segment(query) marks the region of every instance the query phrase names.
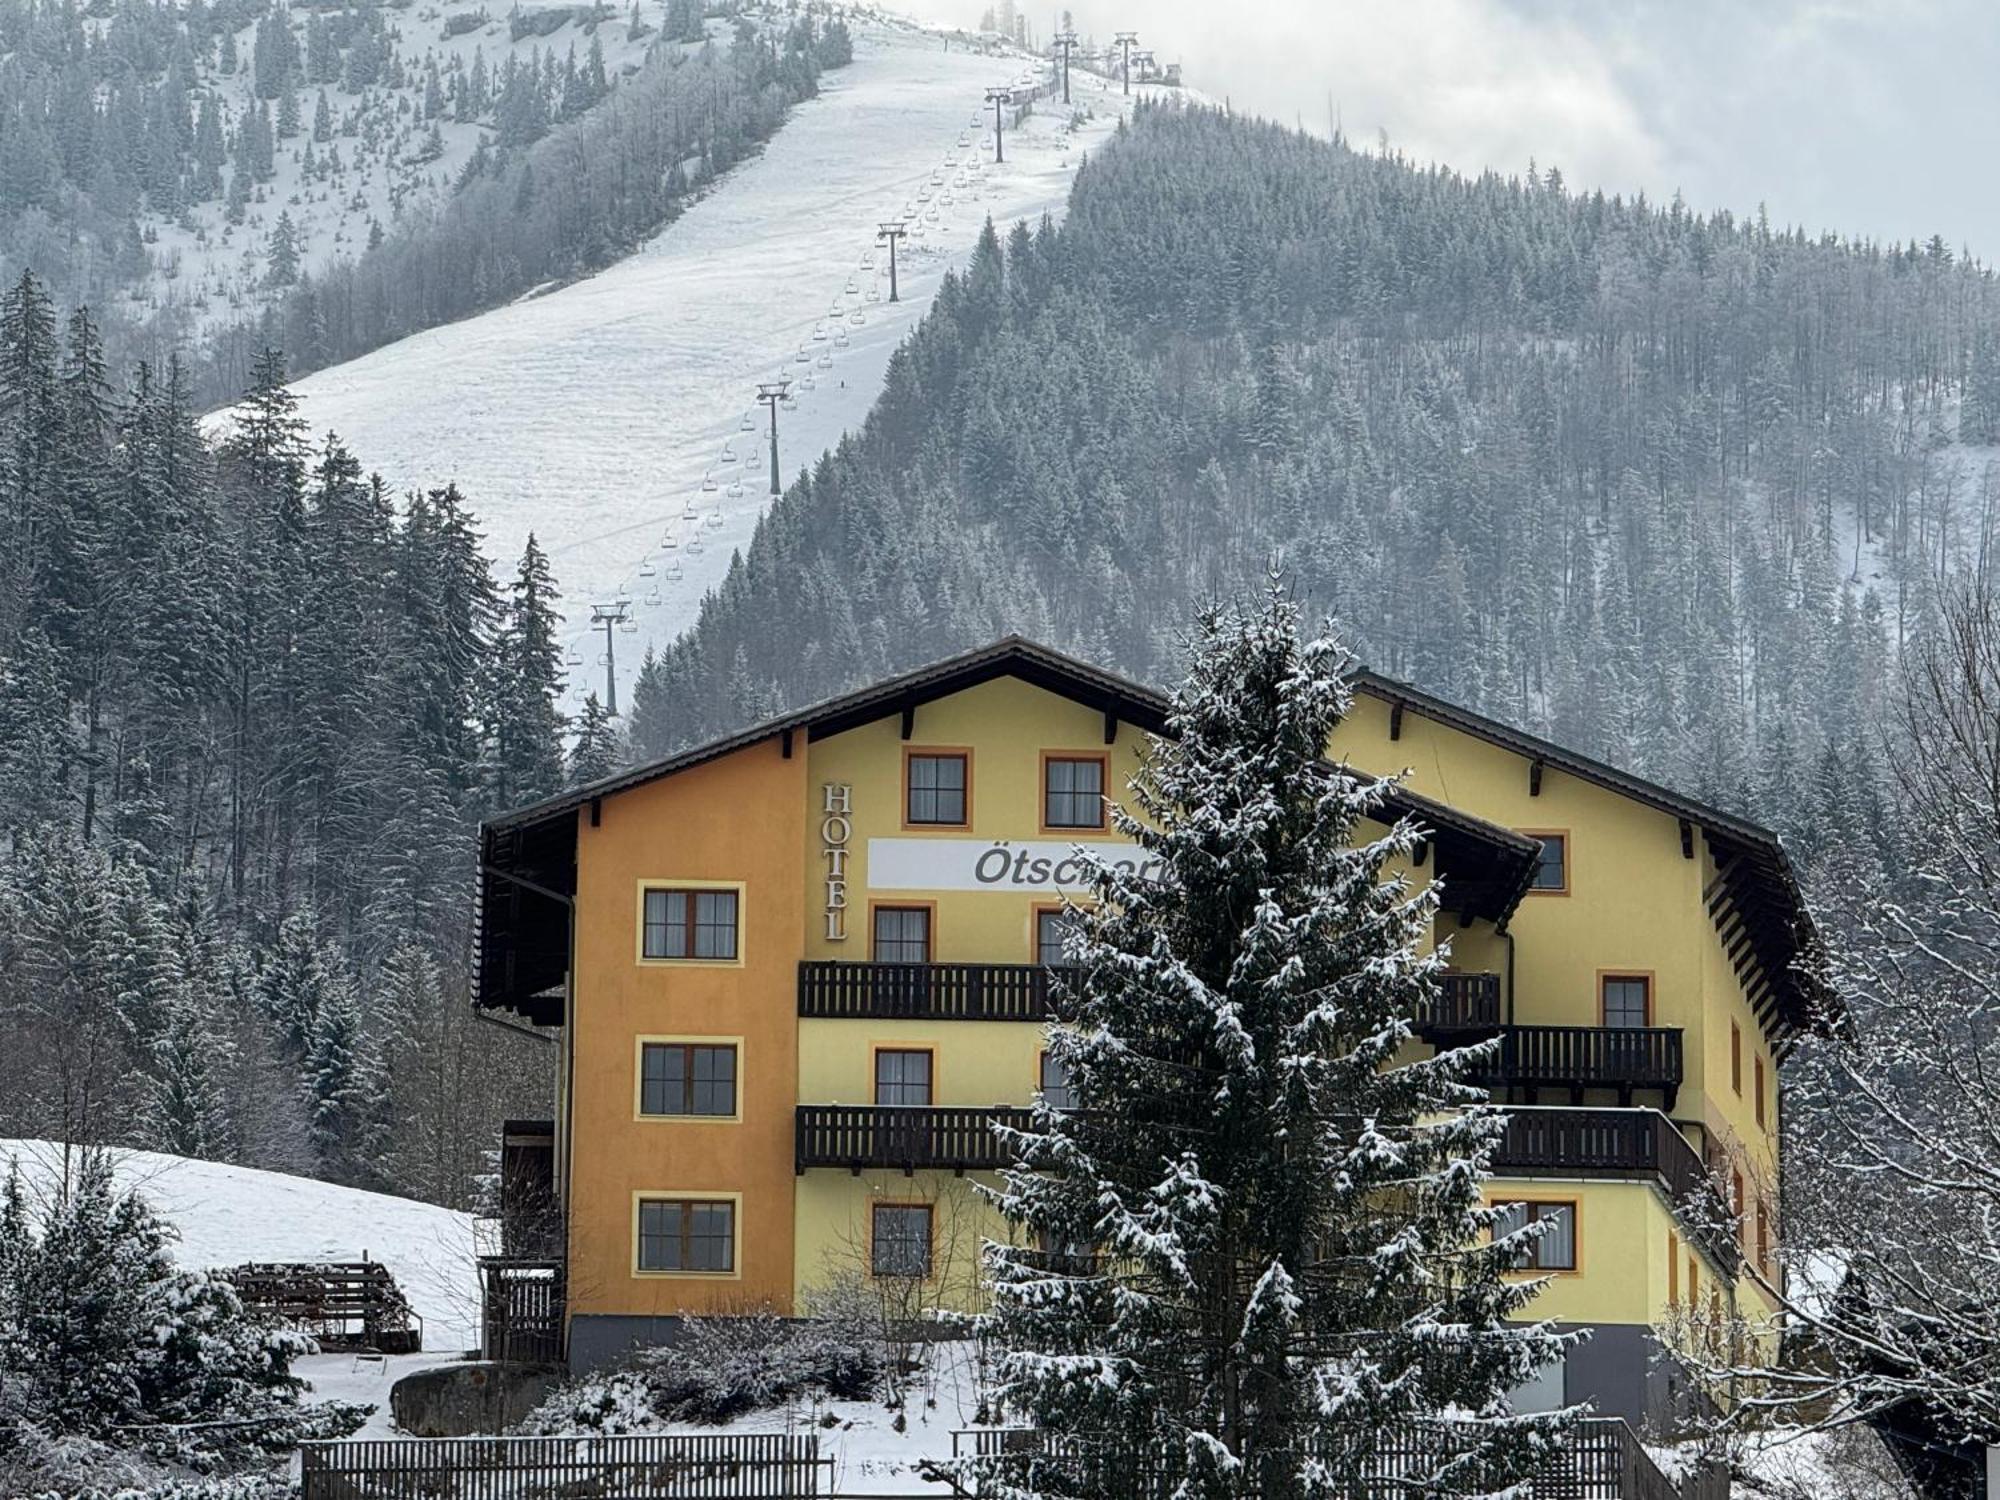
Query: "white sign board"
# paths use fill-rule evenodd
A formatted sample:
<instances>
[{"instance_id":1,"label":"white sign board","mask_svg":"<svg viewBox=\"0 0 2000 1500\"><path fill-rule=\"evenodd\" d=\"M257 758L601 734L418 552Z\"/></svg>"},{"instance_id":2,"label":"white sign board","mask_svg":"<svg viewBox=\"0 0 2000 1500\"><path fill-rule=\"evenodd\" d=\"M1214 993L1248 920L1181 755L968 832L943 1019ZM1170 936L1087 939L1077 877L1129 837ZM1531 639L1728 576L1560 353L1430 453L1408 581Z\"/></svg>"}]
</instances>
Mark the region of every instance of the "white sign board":
<instances>
[{"instance_id":1,"label":"white sign board","mask_svg":"<svg viewBox=\"0 0 2000 1500\"><path fill-rule=\"evenodd\" d=\"M1039 893L1082 890L1087 882L1086 868L1075 852L1081 848L1117 867L1149 875L1157 873L1157 861L1147 860L1141 865L1142 851L1130 843L907 838L872 838L867 841L867 884L870 889L900 891L928 890Z\"/></svg>"}]
</instances>

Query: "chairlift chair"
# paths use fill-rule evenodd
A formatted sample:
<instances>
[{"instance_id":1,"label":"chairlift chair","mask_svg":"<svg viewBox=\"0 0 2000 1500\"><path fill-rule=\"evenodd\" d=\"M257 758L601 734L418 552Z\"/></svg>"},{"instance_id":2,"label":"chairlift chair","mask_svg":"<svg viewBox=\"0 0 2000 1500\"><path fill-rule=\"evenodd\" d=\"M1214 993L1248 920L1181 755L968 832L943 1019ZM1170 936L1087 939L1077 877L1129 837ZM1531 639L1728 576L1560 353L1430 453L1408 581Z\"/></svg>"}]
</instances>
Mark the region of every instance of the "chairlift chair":
<instances>
[{"instance_id":1,"label":"chairlift chair","mask_svg":"<svg viewBox=\"0 0 2000 1500\"><path fill-rule=\"evenodd\" d=\"M732 464L736 462L738 457L731 442L726 441L720 456L721 463Z\"/></svg>"},{"instance_id":2,"label":"chairlift chair","mask_svg":"<svg viewBox=\"0 0 2000 1500\"><path fill-rule=\"evenodd\" d=\"M700 537L697 535L690 537L687 546L687 552L692 555L700 555L704 550Z\"/></svg>"},{"instance_id":3,"label":"chairlift chair","mask_svg":"<svg viewBox=\"0 0 2000 1500\"><path fill-rule=\"evenodd\" d=\"M755 431L756 423L752 414L746 411L742 416L739 423L739 430L746 432Z\"/></svg>"},{"instance_id":4,"label":"chairlift chair","mask_svg":"<svg viewBox=\"0 0 2000 1500\"><path fill-rule=\"evenodd\" d=\"M810 363L811 356L802 344L797 351L795 362L802 365Z\"/></svg>"},{"instance_id":5,"label":"chairlift chair","mask_svg":"<svg viewBox=\"0 0 2000 1500\"><path fill-rule=\"evenodd\" d=\"M690 497L685 500L681 516L682 521L692 521L698 518L693 499Z\"/></svg>"},{"instance_id":6,"label":"chairlift chair","mask_svg":"<svg viewBox=\"0 0 2000 1500\"><path fill-rule=\"evenodd\" d=\"M580 668L583 664L583 659L579 652L572 649L567 654L565 658L565 665L569 668Z\"/></svg>"},{"instance_id":7,"label":"chairlift chair","mask_svg":"<svg viewBox=\"0 0 2000 1500\"><path fill-rule=\"evenodd\" d=\"M651 578L656 576L657 570L650 560L641 563L639 570L639 576L643 578Z\"/></svg>"},{"instance_id":8,"label":"chairlift chair","mask_svg":"<svg viewBox=\"0 0 2000 1500\"><path fill-rule=\"evenodd\" d=\"M663 597L659 589L656 587L647 594L645 601L646 605L651 608L659 608L663 603Z\"/></svg>"},{"instance_id":9,"label":"chairlift chair","mask_svg":"<svg viewBox=\"0 0 2000 1500\"><path fill-rule=\"evenodd\" d=\"M834 342L836 347L842 349L849 348L851 341L844 329L835 334Z\"/></svg>"},{"instance_id":10,"label":"chairlift chair","mask_svg":"<svg viewBox=\"0 0 2000 1500\"><path fill-rule=\"evenodd\" d=\"M819 355L818 364L821 369L831 369L833 364L832 354L830 352Z\"/></svg>"},{"instance_id":11,"label":"chairlift chair","mask_svg":"<svg viewBox=\"0 0 2000 1500\"><path fill-rule=\"evenodd\" d=\"M669 582L680 582L684 576L680 563L676 561L669 565L665 575Z\"/></svg>"},{"instance_id":12,"label":"chairlift chair","mask_svg":"<svg viewBox=\"0 0 2000 1500\"><path fill-rule=\"evenodd\" d=\"M611 659L608 653L599 652L597 658L597 665L603 667L608 667L612 665Z\"/></svg>"},{"instance_id":13,"label":"chairlift chair","mask_svg":"<svg viewBox=\"0 0 2000 1500\"><path fill-rule=\"evenodd\" d=\"M816 389L816 380L812 373L809 371L800 377L798 382L800 390L811 390Z\"/></svg>"},{"instance_id":14,"label":"chairlift chair","mask_svg":"<svg viewBox=\"0 0 2000 1500\"><path fill-rule=\"evenodd\" d=\"M711 512L705 517L704 524L711 530L721 529L724 523L724 519L719 509Z\"/></svg>"},{"instance_id":15,"label":"chairlift chair","mask_svg":"<svg viewBox=\"0 0 2000 1500\"><path fill-rule=\"evenodd\" d=\"M857 295L860 289L855 278L851 277L845 282L844 292L847 296Z\"/></svg>"},{"instance_id":16,"label":"chairlift chair","mask_svg":"<svg viewBox=\"0 0 2000 1500\"><path fill-rule=\"evenodd\" d=\"M713 493L719 489L719 485L712 472L705 472L701 485L701 490L705 493Z\"/></svg>"},{"instance_id":17,"label":"chairlift chair","mask_svg":"<svg viewBox=\"0 0 2000 1500\"><path fill-rule=\"evenodd\" d=\"M733 479L727 488L726 493L731 499L740 499L744 493L744 486L740 479Z\"/></svg>"},{"instance_id":18,"label":"chairlift chair","mask_svg":"<svg viewBox=\"0 0 2000 1500\"><path fill-rule=\"evenodd\" d=\"M812 336L813 342L824 342L828 337L826 324L822 323L815 326Z\"/></svg>"},{"instance_id":19,"label":"chairlift chair","mask_svg":"<svg viewBox=\"0 0 2000 1500\"><path fill-rule=\"evenodd\" d=\"M620 633L627 634L638 633L639 627L635 621L628 621L621 623L618 627Z\"/></svg>"},{"instance_id":20,"label":"chairlift chair","mask_svg":"<svg viewBox=\"0 0 2000 1500\"><path fill-rule=\"evenodd\" d=\"M678 539L674 531L670 530L663 535L661 543L661 549L670 552L675 551L678 547Z\"/></svg>"}]
</instances>

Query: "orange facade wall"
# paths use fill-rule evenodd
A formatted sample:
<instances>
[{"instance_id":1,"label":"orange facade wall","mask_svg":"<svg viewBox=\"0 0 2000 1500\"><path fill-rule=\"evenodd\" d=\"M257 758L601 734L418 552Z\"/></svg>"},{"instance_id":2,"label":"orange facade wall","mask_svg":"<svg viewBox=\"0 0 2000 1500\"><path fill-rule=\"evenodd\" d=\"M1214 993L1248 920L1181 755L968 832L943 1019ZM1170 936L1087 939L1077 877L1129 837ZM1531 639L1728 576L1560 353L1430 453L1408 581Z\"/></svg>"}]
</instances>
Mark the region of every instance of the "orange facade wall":
<instances>
[{"instance_id":1,"label":"orange facade wall","mask_svg":"<svg viewBox=\"0 0 2000 1500\"><path fill-rule=\"evenodd\" d=\"M571 1007L570 1312L643 1315L770 1305L788 1311L794 1282L793 1149L797 1062L796 964L805 942L804 889L799 870L806 807L804 755L786 759L774 739L606 799L596 828L586 807L578 814L576 944ZM643 1036L740 1038L739 1115L736 1122L636 1119L636 1039ZM637 1194L740 1196L736 1274L730 1278L640 1275L634 1271L634 1202ZM742 884L739 964L641 963L638 948L640 890L680 881Z\"/></svg>"}]
</instances>

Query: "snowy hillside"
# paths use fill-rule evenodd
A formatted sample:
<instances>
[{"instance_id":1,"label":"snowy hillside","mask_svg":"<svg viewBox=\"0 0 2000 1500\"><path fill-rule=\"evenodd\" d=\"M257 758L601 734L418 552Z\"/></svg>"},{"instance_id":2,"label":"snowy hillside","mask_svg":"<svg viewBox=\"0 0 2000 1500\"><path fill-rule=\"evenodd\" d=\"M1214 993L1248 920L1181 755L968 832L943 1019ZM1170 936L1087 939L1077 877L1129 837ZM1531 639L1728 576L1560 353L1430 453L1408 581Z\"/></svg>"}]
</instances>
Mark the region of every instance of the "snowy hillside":
<instances>
[{"instance_id":1,"label":"snowy hillside","mask_svg":"<svg viewBox=\"0 0 2000 1500\"><path fill-rule=\"evenodd\" d=\"M222 196L139 219L157 273L130 292L133 302L154 310L170 299L189 305L199 326L255 310L273 290L337 255L356 255L378 229L385 232L449 192L482 140L492 144L503 79L512 70L570 64L594 82L570 91L584 107L632 72L660 38L661 0L629 10L607 5L501 7L482 0L436 0L386 14L380 34L365 37L374 62L356 68L352 42L344 54L314 45L320 17L312 16L298 64L302 80L277 100L260 99L253 57L259 25L245 24L223 43L232 67L204 57L196 65L195 85L218 103L224 135L231 139L262 109L274 122L269 174L235 208ZM307 53L331 51L327 64Z\"/></svg>"},{"instance_id":2,"label":"snowy hillside","mask_svg":"<svg viewBox=\"0 0 2000 1500\"><path fill-rule=\"evenodd\" d=\"M614 639L620 683L627 686L645 648L680 631L751 533L769 495L767 431L754 399L757 382L792 377L794 400L778 413L786 482L867 415L895 346L928 306L948 266L962 265L988 215L999 228L1061 208L1074 167L1113 131L1125 101L1115 85L1078 71L1073 111L1046 100L1004 135L1005 162L995 165L987 90L1044 75L1046 65L1026 55L884 19L855 22L855 62L824 79L822 96L801 106L769 145L636 255L577 284L415 336L297 383L304 416L316 432L334 431L397 488L457 480L488 533L488 550L505 574L532 530L550 553L570 622L572 708L586 689L604 690L603 637L587 630L591 603L629 598L633 627ZM912 224L898 257L900 302L890 305L887 256L875 246L878 223L901 216Z\"/></svg>"},{"instance_id":3,"label":"snowy hillside","mask_svg":"<svg viewBox=\"0 0 2000 1500\"><path fill-rule=\"evenodd\" d=\"M423 1321L427 1352L456 1352L476 1344L478 1316L476 1256L472 1216L433 1205L273 1172L141 1151L120 1151L114 1156L119 1186L139 1191L180 1233L173 1255L184 1265L207 1268L263 1261L372 1258L387 1265ZM10 1158L18 1163L30 1193L46 1193L61 1177L61 1148L46 1141L0 1140L0 1172Z\"/></svg>"}]
</instances>

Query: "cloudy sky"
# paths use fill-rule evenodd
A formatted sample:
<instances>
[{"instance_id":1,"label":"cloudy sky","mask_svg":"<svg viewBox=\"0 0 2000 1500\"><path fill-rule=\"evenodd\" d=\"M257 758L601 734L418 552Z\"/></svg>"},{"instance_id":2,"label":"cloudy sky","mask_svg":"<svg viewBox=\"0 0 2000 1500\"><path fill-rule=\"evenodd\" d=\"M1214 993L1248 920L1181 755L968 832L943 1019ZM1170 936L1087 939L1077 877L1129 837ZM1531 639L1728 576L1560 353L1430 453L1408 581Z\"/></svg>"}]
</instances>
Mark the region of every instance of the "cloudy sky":
<instances>
[{"instance_id":1,"label":"cloudy sky","mask_svg":"<svg viewBox=\"0 0 2000 1500\"><path fill-rule=\"evenodd\" d=\"M1402 152L1467 168L1558 164L1571 185L1685 196L1692 206L1750 211L1765 203L1775 221L1885 238L1942 236L1990 261L2000 257L2000 195L1993 191L2000 150L2000 4L1993 0L1260 0L1070 0L1078 30L1106 37L1120 27L1137 29L1162 60L1183 60L1191 84L1245 108L1324 132L1332 106L1354 142L1373 144L1382 132ZM938 20L973 23L989 0L904 0L912 10ZM1052 31L1057 4L1023 2L1040 36Z\"/></svg>"}]
</instances>

